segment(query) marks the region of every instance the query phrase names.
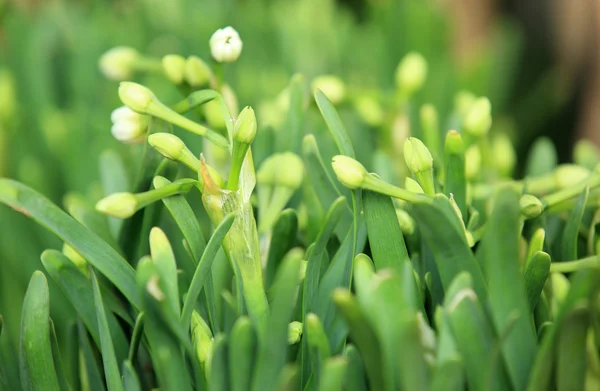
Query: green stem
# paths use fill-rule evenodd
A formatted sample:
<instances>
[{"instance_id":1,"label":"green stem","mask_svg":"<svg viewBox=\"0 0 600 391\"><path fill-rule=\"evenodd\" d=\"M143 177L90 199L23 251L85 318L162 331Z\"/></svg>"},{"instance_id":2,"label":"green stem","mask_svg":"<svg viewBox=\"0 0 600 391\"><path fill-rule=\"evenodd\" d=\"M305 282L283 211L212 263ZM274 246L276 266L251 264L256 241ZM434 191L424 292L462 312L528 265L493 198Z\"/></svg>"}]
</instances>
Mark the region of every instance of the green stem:
<instances>
[{"instance_id":1,"label":"green stem","mask_svg":"<svg viewBox=\"0 0 600 391\"><path fill-rule=\"evenodd\" d=\"M600 185L600 175L596 174L585 180L571 187L564 189L552 194L546 196L541 199L542 205L543 203L545 209L553 207L578 195L588 187L592 190Z\"/></svg>"},{"instance_id":2,"label":"green stem","mask_svg":"<svg viewBox=\"0 0 600 391\"><path fill-rule=\"evenodd\" d=\"M205 137L216 145L227 150L229 147L229 143L226 138L218 133L191 120L179 114L161 103L156 101L151 101L148 107L148 113L151 115L169 122L191 132Z\"/></svg>"},{"instance_id":3,"label":"green stem","mask_svg":"<svg viewBox=\"0 0 600 391\"><path fill-rule=\"evenodd\" d=\"M578 271L583 269L600 267L600 259L597 255L592 256L573 261L563 262L552 262L550 268L550 272L554 272L567 273Z\"/></svg>"},{"instance_id":4,"label":"green stem","mask_svg":"<svg viewBox=\"0 0 600 391\"><path fill-rule=\"evenodd\" d=\"M180 194L184 194L188 192L199 184L199 181L191 179L182 179L160 188L140 193L135 194L138 201L138 208L142 208L152 203L167 197Z\"/></svg>"},{"instance_id":5,"label":"green stem","mask_svg":"<svg viewBox=\"0 0 600 391\"><path fill-rule=\"evenodd\" d=\"M395 198L414 203L421 202L432 202L432 197L424 194L418 194L405 189L400 188L390 184L370 174L365 179L362 188L368 190L374 191Z\"/></svg>"}]
</instances>

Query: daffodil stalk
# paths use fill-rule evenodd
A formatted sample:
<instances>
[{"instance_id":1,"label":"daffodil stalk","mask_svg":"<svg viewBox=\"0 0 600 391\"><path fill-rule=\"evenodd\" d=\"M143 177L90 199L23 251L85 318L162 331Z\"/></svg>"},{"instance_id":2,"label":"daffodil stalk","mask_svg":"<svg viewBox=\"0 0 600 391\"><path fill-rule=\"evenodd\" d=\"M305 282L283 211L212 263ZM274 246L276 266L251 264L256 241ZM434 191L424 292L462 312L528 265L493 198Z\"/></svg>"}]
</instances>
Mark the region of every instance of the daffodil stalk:
<instances>
[{"instance_id":1,"label":"daffodil stalk","mask_svg":"<svg viewBox=\"0 0 600 391\"><path fill-rule=\"evenodd\" d=\"M96 205L97 210L105 214L115 217L125 219L130 217L139 210L155 202L167 197L179 194L184 194L200 184L197 180L184 178L186 179L181 179L161 188L135 194L127 192L114 193L100 200Z\"/></svg>"}]
</instances>

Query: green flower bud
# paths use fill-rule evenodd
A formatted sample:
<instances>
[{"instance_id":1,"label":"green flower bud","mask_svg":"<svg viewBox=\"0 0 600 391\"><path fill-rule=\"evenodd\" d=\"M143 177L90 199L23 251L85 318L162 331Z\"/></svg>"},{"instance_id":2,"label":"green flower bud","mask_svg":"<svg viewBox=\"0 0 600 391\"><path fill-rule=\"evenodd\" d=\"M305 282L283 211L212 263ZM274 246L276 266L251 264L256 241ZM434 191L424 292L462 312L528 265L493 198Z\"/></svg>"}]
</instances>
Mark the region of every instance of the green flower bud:
<instances>
[{"instance_id":1,"label":"green flower bud","mask_svg":"<svg viewBox=\"0 0 600 391\"><path fill-rule=\"evenodd\" d=\"M121 82L118 91L121 101L132 110L141 114L149 114L147 111L149 104L157 98L151 90L144 86L133 82Z\"/></svg>"},{"instance_id":2,"label":"green flower bud","mask_svg":"<svg viewBox=\"0 0 600 391\"><path fill-rule=\"evenodd\" d=\"M404 144L404 158L409 169L415 174L427 171L433 169L433 159L431 154L427 148L422 142L422 141L414 137L409 137Z\"/></svg>"},{"instance_id":3,"label":"green flower bud","mask_svg":"<svg viewBox=\"0 0 600 391\"><path fill-rule=\"evenodd\" d=\"M412 235L415 231L415 221L407 212L402 209L396 209L396 213L399 225L403 233L408 236Z\"/></svg>"},{"instance_id":4,"label":"green flower bud","mask_svg":"<svg viewBox=\"0 0 600 391\"><path fill-rule=\"evenodd\" d=\"M479 137L486 135L489 131L492 125L491 104L487 97L484 97L479 98L472 104L465 117L463 123L464 130L468 133L474 136Z\"/></svg>"},{"instance_id":5,"label":"green flower bud","mask_svg":"<svg viewBox=\"0 0 600 391\"><path fill-rule=\"evenodd\" d=\"M254 111L250 106L246 106L241 112L238 117L235 123L234 138L237 142L247 144L251 144L254 139L256 135L257 129L256 117Z\"/></svg>"},{"instance_id":6,"label":"green flower bud","mask_svg":"<svg viewBox=\"0 0 600 391\"><path fill-rule=\"evenodd\" d=\"M428 69L428 65L424 57L420 54L416 52L410 52L403 58L396 69L395 76L396 85L398 89L407 95L410 95L420 89L426 80Z\"/></svg>"},{"instance_id":7,"label":"green flower bud","mask_svg":"<svg viewBox=\"0 0 600 391\"><path fill-rule=\"evenodd\" d=\"M357 112L362 119L367 124L371 126L380 126L384 121L385 114L378 100L372 97L365 95L361 95L354 100L354 106Z\"/></svg>"},{"instance_id":8,"label":"green flower bud","mask_svg":"<svg viewBox=\"0 0 600 391\"><path fill-rule=\"evenodd\" d=\"M148 143L162 155L167 158L171 160L178 161L182 156L184 152L187 148L183 141L175 135L170 133L153 133L148 138Z\"/></svg>"},{"instance_id":9,"label":"green flower bud","mask_svg":"<svg viewBox=\"0 0 600 391\"><path fill-rule=\"evenodd\" d=\"M572 164L564 164L557 167L554 172L554 178L556 185L557 189L563 189L568 188L581 182L589 177L590 171L584 167Z\"/></svg>"},{"instance_id":10,"label":"green flower bud","mask_svg":"<svg viewBox=\"0 0 600 391\"><path fill-rule=\"evenodd\" d=\"M274 154L264 160L261 165L257 173L257 183L261 185L271 185L275 184L277 176L278 168L279 161L281 154Z\"/></svg>"},{"instance_id":11,"label":"green flower bud","mask_svg":"<svg viewBox=\"0 0 600 391\"><path fill-rule=\"evenodd\" d=\"M278 184L294 190L299 188L303 180L304 168L302 159L297 155L291 152L286 152L281 154L278 160L276 175L275 180L275 184Z\"/></svg>"},{"instance_id":12,"label":"green flower bud","mask_svg":"<svg viewBox=\"0 0 600 391\"><path fill-rule=\"evenodd\" d=\"M538 198L530 194L526 194L521 197L519 202L520 206L521 213L525 218L530 219L535 218L541 215L544 209L542 202Z\"/></svg>"},{"instance_id":13,"label":"green flower bud","mask_svg":"<svg viewBox=\"0 0 600 391\"><path fill-rule=\"evenodd\" d=\"M592 141L586 140L580 140L575 144L574 153L574 162L578 165L582 166L591 170L593 170L600 161L600 151Z\"/></svg>"},{"instance_id":14,"label":"green flower bud","mask_svg":"<svg viewBox=\"0 0 600 391\"><path fill-rule=\"evenodd\" d=\"M195 88L202 87L208 85L211 77L211 71L209 67L203 60L196 56L189 56L185 62L185 79L187 83L191 86Z\"/></svg>"},{"instance_id":15,"label":"green flower bud","mask_svg":"<svg viewBox=\"0 0 600 391\"><path fill-rule=\"evenodd\" d=\"M133 48L122 46L118 46L109 50L102 55L99 61L99 67L104 76L111 80L120 81L129 79L133 77L135 70L135 65L140 57L139 53Z\"/></svg>"},{"instance_id":16,"label":"green flower bud","mask_svg":"<svg viewBox=\"0 0 600 391\"><path fill-rule=\"evenodd\" d=\"M82 257L80 253L76 251L73 247L64 242L62 252L84 275L88 276L88 265L86 260Z\"/></svg>"},{"instance_id":17,"label":"green flower bud","mask_svg":"<svg viewBox=\"0 0 600 391\"><path fill-rule=\"evenodd\" d=\"M492 149L494 158L494 162L500 174L505 177L511 177L516 163L516 153L512 144L508 136L503 133L497 133L492 140Z\"/></svg>"},{"instance_id":18,"label":"green flower bud","mask_svg":"<svg viewBox=\"0 0 600 391\"><path fill-rule=\"evenodd\" d=\"M321 90L331 102L332 104L336 105L342 102L346 95L346 90L344 82L339 78L335 76L331 75L324 75L315 78L311 84L312 91Z\"/></svg>"},{"instance_id":19,"label":"green flower bud","mask_svg":"<svg viewBox=\"0 0 600 391\"><path fill-rule=\"evenodd\" d=\"M129 218L137 211L138 205L137 197L133 194L128 192L121 192L112 194L100 200L95 206L96 210L104 214L123 219Z\"/></svg>"},{"instance_id":20,"label":"green flower bud","mask_svg":"<svg viewBox=\"0 0 600 391\"><path fill-rule=\"evenodd\" d=\"M332 167L339 181L345 186L351 189L357 189L362 187L368 175L368 172L362 164L356 160L350 157L342 155L337 155L332 158Z\"/></svg>"},{"instance_id":21,"label":"green flower bud","mask_svg":"<svg viewBox=\"0 0 600 391\"><path fill-rule=\"evenodd\" d=\"M193 345L200 364L204 369L209 364L212 354L212 348L213 336L209 326L199 314L195 311L193 311L190 325Z\"/></svg>"},{"instance_id":22,"label":"green flower bud","mask_svg":"<svg viewBox=\"0 0 600 391\"><path fill-rule=\"evenodd\" d=\"M293 321L289 323L288 330L288 345L293 345L299 342L301 338L303 331L303 324L297 321Z\"/></svg>"},{"instance_id":23,"label":"green flower bud","mask_svg":"<svg viewBox=\"0 0 600 391\"><path fill-rule=\"evenodd\" d=\"M213 100L208 102L203 105L205 118L210 127L216 129L222 129L226 127L225 119L222 112L221 105L217 101Z\"/></svg>"},{"instance_id":24,"label":"green flower bud","mask_svg":"<svg viewBox=\"0 0 600 391\"><path fill-rule=\"evenodd\" d=\"M477 178L481 169L481 164L482 160L481 151L478 145L474 144L467 149L465 153L465 175L467 180L471 181Z\"/></svg>"},{"instance_id":25,"label":"green flower bud","mask_svg":"<svg viewBox=\"0 0 600 391\"><path fill-rule=\"evenodd\" d=\"M174 84L177 85L182 84L184 76L184 72L186 65L186 61L184 57L180 55L174 54L170 54L162 57L162 65L164 74L167 79Z\"/></svg>"},{"instance_id":26,"label":"green flower bud","mask_svg":"<svg viewBox=\"0 0 600 391\"><path fill-rule=\"evenodd\" d=\"M419 193L423 194L424 190L418 182L413 179L409 177L405 177L405 187L406 189L415 193Z\"/></svg>"},{"instance_id":27,"label":"green flower bud","mask_svg":"<svg viewBox=\"0 0 600 391\"><path fill-rule=\"evenodd\" d=\"M473 93L466 91L459 91L454 98L454 109L457 114L462 118L466 116L474 102L476 101L477 97Z\"/></svg>"}]
</instances>

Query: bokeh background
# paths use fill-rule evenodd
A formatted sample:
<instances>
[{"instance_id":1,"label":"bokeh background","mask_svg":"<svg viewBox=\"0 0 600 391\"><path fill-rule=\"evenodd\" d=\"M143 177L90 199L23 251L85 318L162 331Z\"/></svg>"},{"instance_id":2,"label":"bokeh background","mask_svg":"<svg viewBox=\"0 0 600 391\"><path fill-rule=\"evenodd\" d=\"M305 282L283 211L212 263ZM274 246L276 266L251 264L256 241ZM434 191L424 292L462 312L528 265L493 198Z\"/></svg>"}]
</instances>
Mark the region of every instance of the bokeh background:
<instances>
[{"instance_id":1,"label":"bokeh background","mask_svg":"<svg viewBox=\"0 0 600 391\"><path fill-rule=\"evenodd\" d=\"M361 134L357 129L372 127L357 114L355 97L393 90L395 70L401 58L410 51L420 52L429 63L428 80L411 102L414 114L423 103L432 103L444 118L451 118L457 91L464 90L489 97L493 105L494 131L509 135L517 150L517 175L526 162L522 158L535 140L545 136L555 142L559 161L569 161L573 144L579 137L599 141L600 66L598 61L600 1L559 0L112 0L0 0L0 176L15 178L35 188L62 206L65 195L76 193L93 200L101 196L99 157L108 149L116 151L134 167L136 159L131 147L119 143L110 134L110 112L120 105L117 94L117 82L106 80L98 69L98 58L107 50L118 45L130 46L149 56L160 58L167 54L196 55L210 61L208 39L216 29L230 25L238 30L245 45L239 61L225 68L225 78L237 93L239 104L256 106L259 124L278 120L270 108L295 73L302 73L308 82L318 75L335 74L345 82L349 98L339 109L351 134ZM46 248L60 248L61 243L26 218L0 206L0 313L4 318L3 336L0 340L0 360L14 366L21 301L33 270L40 268L39 255ZM177 90L158 75L138 75L135 80L151 87L164 101L173 102L180 98ZM317 118L305 125L305 132L322 132L323 125ZM53 319L60 323L62 300L53 299ZM376 146L365 140L357 152L364 157L372 152ZM5 374L9 384L18 384L15 370ZM453 125L450 119L442 124L444 131ZM51 295L60 298L60 292L53 288Z\"/></svg>"}]
</instances>

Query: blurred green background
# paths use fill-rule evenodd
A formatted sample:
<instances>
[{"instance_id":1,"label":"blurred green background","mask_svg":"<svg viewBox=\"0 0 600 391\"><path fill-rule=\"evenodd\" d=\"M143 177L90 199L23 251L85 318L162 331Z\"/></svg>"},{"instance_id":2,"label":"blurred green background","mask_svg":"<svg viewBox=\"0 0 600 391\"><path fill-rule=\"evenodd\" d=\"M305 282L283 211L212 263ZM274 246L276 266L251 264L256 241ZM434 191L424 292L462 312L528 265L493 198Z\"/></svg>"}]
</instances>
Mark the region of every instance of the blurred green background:
<instances>
[{"instance_id":1,"label":"blurred green background","mask_svg":"<svg viewBox=\"0 0 600 391\"><path fill-rule=\"evenodd\" d=\"M249 105L258 108L258 121L269 122L267 108L297 72L303 74L308 82L318 75L335 74L345 82L349 98L338 107L350 132L356 136L361 131L379 131L361 120L355 109L355 97L371 94L384 101L386 91L394 90L394 72L401 58L410 51L419 51L429 63L428 81L411 102L410 115L414 117L423 103L433 103L446 121L441 125L444 130L451 128L455 94L459 89L490 97L493 107L495 130L508 133L521 157L536 137L545 134L559 144L559 157L566 161L573 142L575 89L561 78L546 52L531 40L519 19L500 13L487 28L486 41L464 61L456 51L456 21L449 10L453 2L421 0L392 1L278 0L224 0L14 1L0 0L0 174L26 183L61 205L64 195L74 191L96 201L101 195L98 159L105 149L115 149L134 166L136 148L120 144L110 134L110 112L120 105L116 82L106 80L98 70L98 58L107 50L118 45L127 45L157 59L167 54L197 55L209 62L208 39L216 29L230 25L236 28L245 44L239 61L225 68L225 79L236 92L240 106ZM0 207L0 313L4 318L3 337L0 341L1 360L11 361L15 353L22 297L32 272L41 267L38 256L45 248L59 248L62 243L27 219L5 207ZM142 75L134 79L151 87L165 103L181 99L177 90L160 76ZM51 290L54 320L60 324L61 306L67 306L56 289ZM305 125L305 133L320 132L323 126L318 117ZM357 152L364 158L376 147L366 141ZM381 127L392 126L388 120Z\"/></svg>"}]
</instances>

